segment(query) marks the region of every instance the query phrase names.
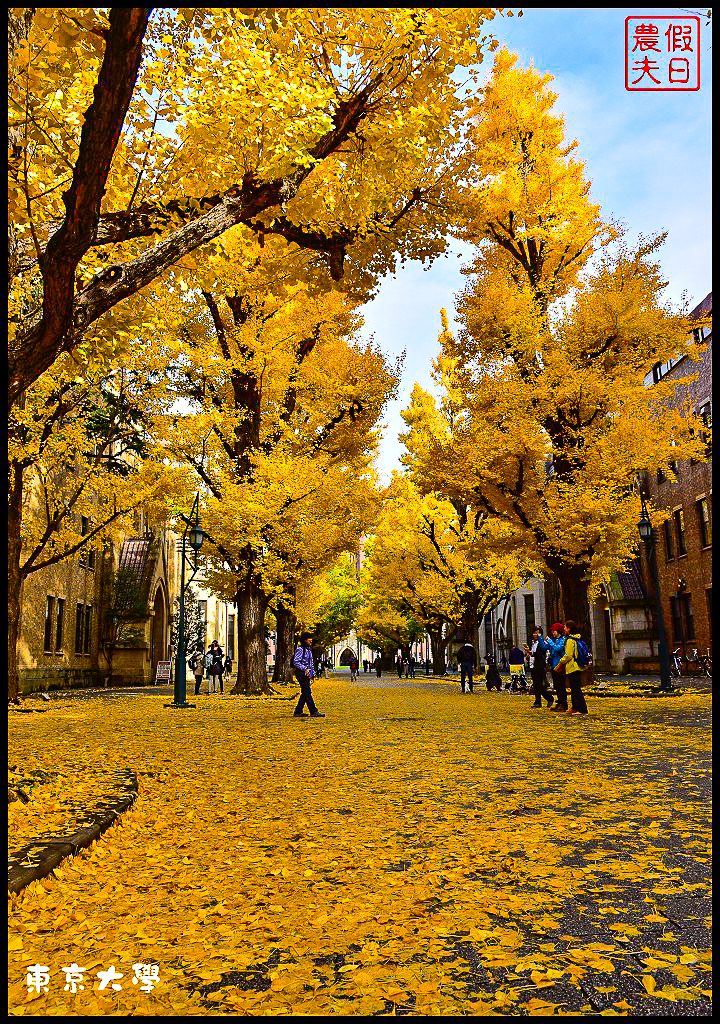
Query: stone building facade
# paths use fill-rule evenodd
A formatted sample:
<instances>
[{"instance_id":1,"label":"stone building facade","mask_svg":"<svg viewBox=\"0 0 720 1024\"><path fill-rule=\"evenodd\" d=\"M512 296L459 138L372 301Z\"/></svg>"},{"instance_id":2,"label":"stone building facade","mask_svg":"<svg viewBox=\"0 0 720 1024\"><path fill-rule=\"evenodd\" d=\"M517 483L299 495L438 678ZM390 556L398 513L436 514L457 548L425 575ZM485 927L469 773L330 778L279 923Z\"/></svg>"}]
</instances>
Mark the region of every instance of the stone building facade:
<instances>
[{"instance_id":1,"label":"stone building facade","mask_svg":"<svg viewBox=\"0 0 720 1024\"><path fill-rule=\"evenodd\" d=\"M91 686L100 685L98 618L103 596L102 583L102 559L93 551L76 556L73 560L44 568L28 576L23 586L21 610L21 625L18 643L20 693L36 692L56 687Z\"/></svg>"},{"instance_id":2,"label":"stone building facade","mask_svg":"<svg viewBox=\"0 0 720 1024\"><path fill-rule=\"evenodd\" d=\"M174 535L163 529L149 527L141 511L135 517L135 532L104 549L81 549L75 557L42 569L28 577L23 588L20 633L18 645L20 692L27 693L59 688L146 684L154 680L158 661L170 660L171 607L175 594L173 559L175 552ZM121 638L110 654L107 638L108 612L119 599L113 590L113 575L123 568L125 580L130 581L137 614L129 640Z\"/></svg>"},{"instance_id":3,"label":"stone building facade","mask_svg":"<svg viewBox=\"0 0 720 1024\"><path fill-rule=\"evenodd\" d=\"M507 660L511 646L531 643L533 630L536 625L546 626L545 591L545 583L541 578L532 577L522 586L506 596L485 615L478 630L477 647L479 657L483 662L490 653L499 665Z\"/></svg>"}]
</instances>

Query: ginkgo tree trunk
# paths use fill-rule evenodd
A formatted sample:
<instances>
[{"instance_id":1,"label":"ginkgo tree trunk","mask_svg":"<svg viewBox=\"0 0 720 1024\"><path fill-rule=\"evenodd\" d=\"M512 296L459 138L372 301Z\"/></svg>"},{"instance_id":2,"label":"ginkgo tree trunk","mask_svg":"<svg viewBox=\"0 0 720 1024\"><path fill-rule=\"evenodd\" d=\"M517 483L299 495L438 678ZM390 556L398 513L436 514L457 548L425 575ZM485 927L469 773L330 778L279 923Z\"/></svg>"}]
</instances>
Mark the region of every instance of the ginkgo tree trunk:
<instances>
[{"instance_id":1,"label":"ginkgo tree trunk","mask_svg":"<svg viewBox=\"0 0 720 1024\"><path fill-rule=\"evenodd\" d=\"M292 607L288 607L284 602L278 599L275 610L276 630L275 659L273 670L272 683L278 683L289 682L293 679L291 662L294 651L294 645L296 616ZM290 604L294 601L294 592L287 596Z\"/></svg>"}]
</instances>

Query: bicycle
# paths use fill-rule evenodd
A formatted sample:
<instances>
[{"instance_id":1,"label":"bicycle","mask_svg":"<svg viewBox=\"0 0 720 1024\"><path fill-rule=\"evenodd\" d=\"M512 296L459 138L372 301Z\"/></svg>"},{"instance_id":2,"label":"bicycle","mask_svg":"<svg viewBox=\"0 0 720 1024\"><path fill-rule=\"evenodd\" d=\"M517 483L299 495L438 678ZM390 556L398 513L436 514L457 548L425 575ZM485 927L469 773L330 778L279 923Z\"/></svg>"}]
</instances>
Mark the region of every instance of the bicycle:
<instances>
[{"instance_id":1,"label":"bicycle","mask_svg":"<svg viewBox=\"0 0 720 1024\"><path fill-rule=\"evenodd\" d=\"M708 677L712 677L712 660L708 650L708 655L700 655L697 648L693 649L690 657L679 648L672 652L671 661L671 674L677 677L682 675L689 676L698 676L702 674Z\"/></svg>"},{"instance_id":2,"label":"bicycle","mask_svg":"<svg viewBox=\"0 0 720 1024\"><path fill-rule=\"evenodd\" d=\"M712 677L712 659L708 648L708 653L705 655L700 655L698 650L696 648L693 653L693 660L698 663L699 668L704 675L708 677Z\"/></svg>"}]
</instances>

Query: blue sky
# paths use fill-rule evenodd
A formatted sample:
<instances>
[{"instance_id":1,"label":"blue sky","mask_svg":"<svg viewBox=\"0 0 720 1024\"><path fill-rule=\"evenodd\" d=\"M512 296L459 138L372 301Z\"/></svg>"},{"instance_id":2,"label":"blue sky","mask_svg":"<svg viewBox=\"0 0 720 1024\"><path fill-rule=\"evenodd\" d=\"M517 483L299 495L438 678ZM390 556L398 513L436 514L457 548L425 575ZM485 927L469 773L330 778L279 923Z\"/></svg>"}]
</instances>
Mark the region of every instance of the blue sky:
<instances>
[{"instance_id":1,"label":"blue sky","mask_svg":"<svg viewBox=\"0 0 720 1024\"><path fill-rule=\"evenodd\" d=\"M677 15L692 9L524 8L523 18L496 18L490 28L503 45L519 55L521 63L555 75L552 90L559 94L556 109L564 115L569 136L579 141L578 155L586 164L594 199L600 203L606 216L616 216L628 225L630 238L666 229L669 233L661 260L668 284L667 297L677 301L685 291L694 306L711 288L710 238L711 210L710 175L710 29L701 21L701 89L697 92L626 92L624 85L624 34L626 16ZM407 404L415 380L429 388L431 363L437 351L440 307L446 306L451 316L455 293L465 284L459 268L469 250L456 245L452 253L426 270L419 264L408 264L381 285L377 297L363 309L366 329L391 356L407 351L399 398L389 406L378 466L385 481L399 464L400 444L396 436L403 426L399 411Z\"/></svg>"}]
</instances>

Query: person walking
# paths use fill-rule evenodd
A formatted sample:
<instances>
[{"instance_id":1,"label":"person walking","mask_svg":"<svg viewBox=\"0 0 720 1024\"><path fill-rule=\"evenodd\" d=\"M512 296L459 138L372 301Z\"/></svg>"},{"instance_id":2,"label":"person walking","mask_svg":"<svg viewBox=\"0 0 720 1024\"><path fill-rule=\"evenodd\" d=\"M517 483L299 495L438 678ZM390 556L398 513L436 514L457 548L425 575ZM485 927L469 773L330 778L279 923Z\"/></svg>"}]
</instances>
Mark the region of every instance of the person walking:
<instances>
[{"instance_id":1,"label":"person walking","mask_svg":"<svg viewBox=\"0 0 720 1024\"><path fill-rule=\"evenodd\" d=\"M196 697L199 694L204 672L204 661L202 647L198 647L192 657L188 662L188 664L194 676L195 686L194 693Z\"/></svg>"},{"instance_id":2,"label":"person walking","mask_svg":"<svg viewBox=\"0 0 720 1024\"><path fill-rule=\"evenodd\" d=\"M398 676L398 678L402 678L403 662L402 656L399 652L395 661L395 665Z\"/></svg>"},{"instance_id":3,"label":"person walking","mask_svg":"<svg viewBox=\"0 0 720 1024\"><path fill-rule=\"evenodd\" d=\"M294 717L307 717L302 709L307 705L311 717L325 717L317 708L314 702L311 690L311 683L315 675L315 666L313 658L312 647L313 640L311 634L303 631L293 656L292 663L294 673L301 687L301 695L294 712Z\"/></svg>"},{"instance_id":4,"label":"person walking","mask_svg":"<svg viewBox=\"0 0 720 1024\"><path fill-rule=\"evenodd\" d=\"M565 665L559 666L565 651L565 636L563 623L555 622L550 626L550 635L540 638L541 644L546 653L546 663L550 665L555 693L555 705L552 710L561 713L568 711Z\"/></svg>"},{"instance_id":5,"label":"person walking","mask_svg":"<svg viewBox=\"0 0 720 1024\"><path fill-rule=\"evenodd\" d=\"M546 666L547 652L541 642L543 633L542 627L536 626L533 632L532 648L525 648L529 656L532 685L532 689L535 699L532 708L541 708L543 696L547 702L547 707L550 708L554 702L554 698L547 685L546 674Z\"/></svg>"},{"instance_id":6,"label":"person walking","mask_svg":"<svg viewBox=\"0 0 720 1024\"><path fill-rule=\"evenodd\" d=\"M357 659L353 656L351 656L349 661L350 675L351 683L357 680L358 667L358 663Z\"/></svg>"},{"instance_id":7,"label":"person walking","mask_svg":"<svg viewBox=\"0 0 720 1024\"><path fill-rule=\"evenodd\" d=\"M574 621L567 620L564 627L565 637L565 651L558 665L565 667L565 677L570 690L572 710L571 715L588 715L586 702L582 690L582 673L585 666L580 655L581 636Z\"/></svg>"},{"instance_id":8,"label":"person walking","mask_svg":"<svg viewBox=\"0 0 720 1024\"><path fill-rule=\"evenodd\" d=\"M469 692L473 694L473 670L477 665L477 655L473 645L469 643L467 638L457 653L457 659L460 669L461 692L464 694L466 691L465 687L466 675Z\"/></svg>"},{"instance_id":9,"label":"person walking","mask_svg":"<svg viewBox=\"0 0 720 1024\"><path fill-rule=\"evenodd\" d=\"M377 655L374 662L374 666L376 674L379 679L381 677L382 667L381 656Z\"/></svg>"},{"instance_id":10,"label":"person walking","mask_svg":"<svg viewBox=\"0 0 720 1024\"><path fill-rule=\"evenodd\" d=\"M223 652L217 640L213 640L205 656L205 664L207 669L208 681L208 693L212 693L221 692L222 684L222 676L224 665L224 659Z\"/></svg>"},{"instance_id":11,"label":"person walking","mask_svg":"<svg viewBox=\"0 0 720 1024\"><path fill-rule=\"evenodd\" d=\"M415 675L416 659L411 653L408 660L408 667L409 677L414 679Z\"/></svg>"},{"instance_id":12,"label":"person walking","mask_svg":"<svg viewBox=\"0 0 720 1024\"><path fill-rule=\"evenodd\" d=\"M486 687L488 691L492 691L494 687L500 693L502 686L501 676L492 655L487 655L486 658L487 663L486 682Z\"/></svg>"},{"instance_id":13,"label":"person walking","mask_svg":"<svg viewBox=\"0 0 720 1024\"><path fill-rule=\"evenodd\" d=\"M367 674L368 668L368 664L367 659L363 659L363 670L364 674Z\"/></svg>"}]
</instances>

